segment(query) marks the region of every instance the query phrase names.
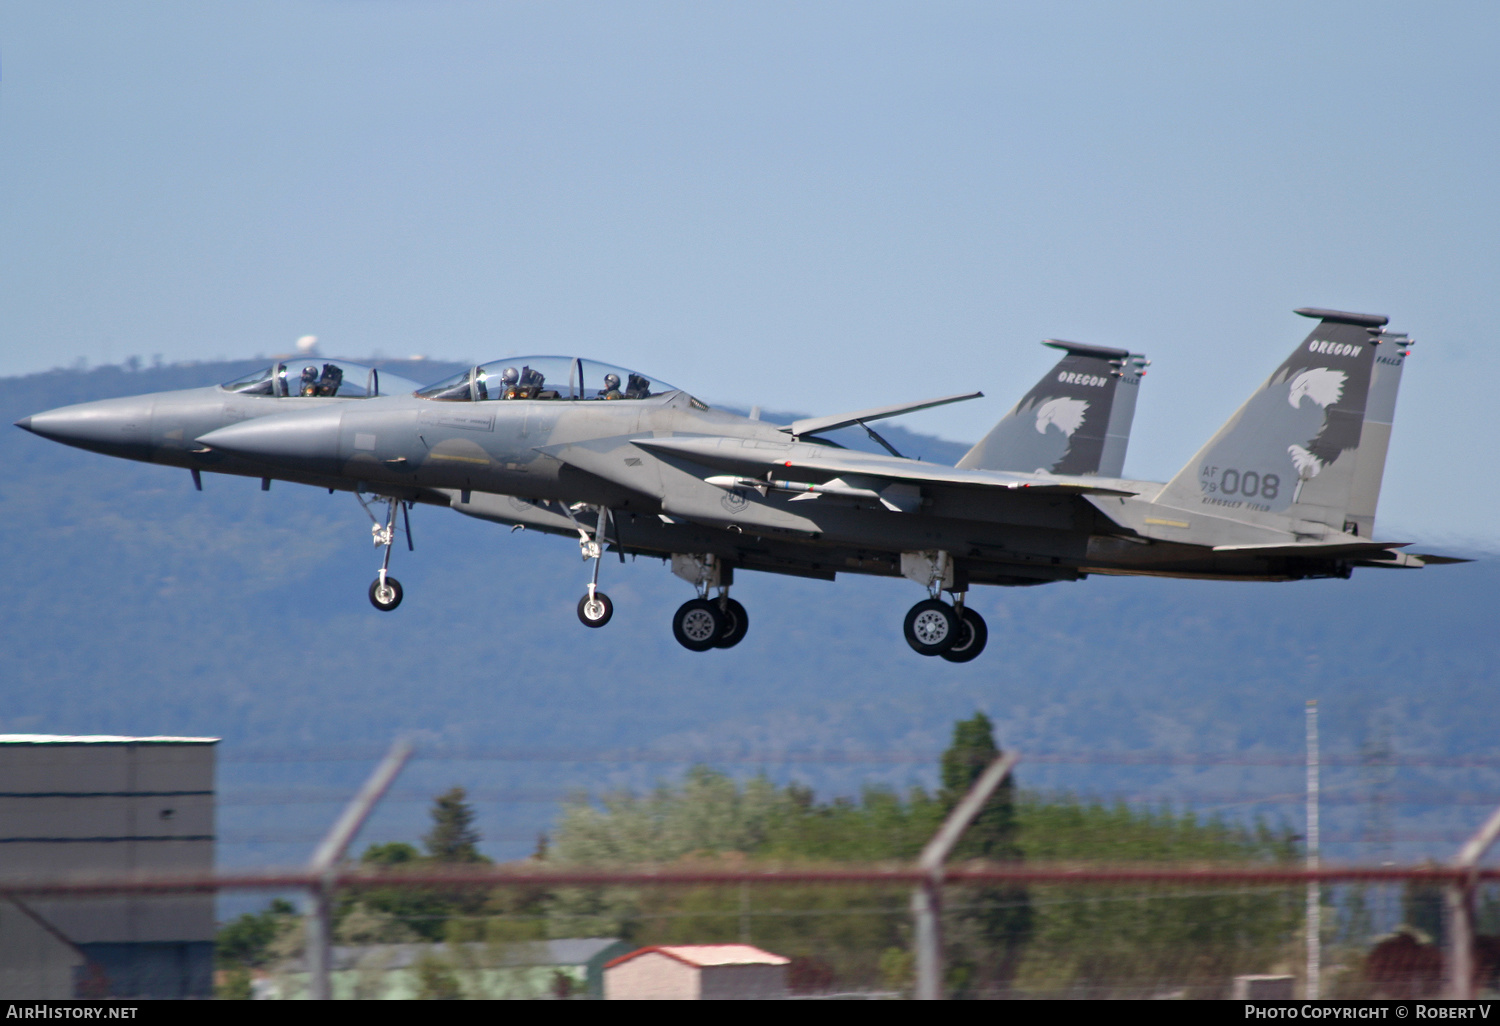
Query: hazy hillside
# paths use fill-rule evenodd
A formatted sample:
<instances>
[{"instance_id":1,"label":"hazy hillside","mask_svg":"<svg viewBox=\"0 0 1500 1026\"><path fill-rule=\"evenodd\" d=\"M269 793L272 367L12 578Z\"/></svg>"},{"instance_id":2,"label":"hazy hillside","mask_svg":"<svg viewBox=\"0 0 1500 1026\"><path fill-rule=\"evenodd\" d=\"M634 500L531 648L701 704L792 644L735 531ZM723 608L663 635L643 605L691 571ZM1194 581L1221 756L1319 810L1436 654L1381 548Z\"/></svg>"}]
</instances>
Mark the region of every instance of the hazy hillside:
<instances>
[{"instance_id":1,"label":"hazy hillside","mask_svg":"<svg viewBox=\"0 0 1500 1026\"><path fill-rule=\"evenodd\" d=\"M1320 698L1326 750L1348 756L1387 731L1399 755L1480 760L1479 767L1403 766L1388 781L1394 831L1400 854L1451 851L1446 835L1464 831L1500 799L1500 634L1492 626L1500 569L1492 562L1414 572L1363 571L1350 581L1234 585L1111 579L977 593L992 632L988 651L962 667L913 655L900 637L900 619L919 592L910 584L850 577L831 584L745 574L735 590L753 619L749 639L735 650L694 656L671 640L666 617L691 591L655 560L604 564L602 581L617 607L609 627L589 632L573 616L586 571L571 542L507 531L434 508L414 513L415 553L394 556L407 600L393 615L373 611L364 593L378 563L364 515L350 496L209 476L198 495L185 472L107 459L10 429L0 432L0 561L12 586L0 594L4 731L222 735L223 862L299 859L376 755L398 731L423 738L423 754L366 836L412 836L432 791L458 782L477 794L492 855L523 854L569 790L645 785L693 760L809 781L825 792L854 791L864 782L925 783L953 721L981 707L1001 726L1002 742L1029 753L1158 752L1301 758L1304 699ZM1249 804L1250 798L1300 792L1299 767L1140 765L1056 761L1023 763L1022 784L1190 802L1235 816L1261 807L1300 825L1297 807ZM7 421L67 402L227 380L256 361L125 371L113 367L0 380L0 415ZM1336 841L1369 834L1375 773L1355 767L1329 770L1330 830ZM952 461L963 447L894 430L888 437L906 452ZM410 375L432 381L450 370L431 362Z\"/></svg>"}]
</instances>

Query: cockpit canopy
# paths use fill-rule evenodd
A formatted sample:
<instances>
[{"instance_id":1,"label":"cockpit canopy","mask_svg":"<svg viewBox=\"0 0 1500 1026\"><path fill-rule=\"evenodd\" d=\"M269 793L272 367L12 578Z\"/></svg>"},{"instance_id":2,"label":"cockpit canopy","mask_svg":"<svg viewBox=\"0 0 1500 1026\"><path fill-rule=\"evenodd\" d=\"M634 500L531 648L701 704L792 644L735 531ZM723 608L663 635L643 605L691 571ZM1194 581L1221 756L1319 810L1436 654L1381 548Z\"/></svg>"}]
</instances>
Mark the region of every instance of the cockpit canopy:
<instances>
[{"instance_id":1,"label":"cockpit canopy","mask_svg":"<svg viewBox=\"0 0 1500 1026\"><path fill-rule=\"evenodd\" d=\"M522 356L484 364L415 392L417 396L433 400L466 402L514 399L554 400L639 400L678 391L675 387L631 370L586 359L556 356Z\"/></svg>"},{"instance_id":2,"label":"cockpit canopy","mask_svg":"<svg viewBox=\"0 0 1500 1026\"><path fill-rule=\"evenodd\" d=\"M307 357L302 359L278 362L221 386L226 391L244 395L259 395L279 397L319 397L366 398L378 395L408 394L418 387L416 383L400 376L344 360L332 360L319 357Z\"/></svg>"}]
</instances>

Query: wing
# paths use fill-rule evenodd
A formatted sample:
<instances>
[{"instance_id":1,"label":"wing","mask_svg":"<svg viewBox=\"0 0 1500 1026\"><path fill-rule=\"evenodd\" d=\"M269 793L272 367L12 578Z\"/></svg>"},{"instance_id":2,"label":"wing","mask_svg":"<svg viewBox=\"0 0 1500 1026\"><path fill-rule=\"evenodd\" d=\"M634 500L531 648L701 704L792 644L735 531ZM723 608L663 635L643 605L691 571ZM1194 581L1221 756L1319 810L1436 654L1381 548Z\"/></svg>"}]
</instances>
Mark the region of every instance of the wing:
<instances>
[{"instance_id":1,"label":"wing","mask_svg":"<svg viewBox=\"0 0 1500 1026\"><path fill-rule=\"evenodd\" d=\"M648 451L681 457L709 467L761 477L792 477L814 484L868 478L897 483L932 484L1010 491L1025 489L1054 493L1112 495L1134 495L1134 491L1103 485L1098 478L966 469L805 443L781 443L749 438L691 436L635 439L632 444Z\"/></svg>"}]
</instances>

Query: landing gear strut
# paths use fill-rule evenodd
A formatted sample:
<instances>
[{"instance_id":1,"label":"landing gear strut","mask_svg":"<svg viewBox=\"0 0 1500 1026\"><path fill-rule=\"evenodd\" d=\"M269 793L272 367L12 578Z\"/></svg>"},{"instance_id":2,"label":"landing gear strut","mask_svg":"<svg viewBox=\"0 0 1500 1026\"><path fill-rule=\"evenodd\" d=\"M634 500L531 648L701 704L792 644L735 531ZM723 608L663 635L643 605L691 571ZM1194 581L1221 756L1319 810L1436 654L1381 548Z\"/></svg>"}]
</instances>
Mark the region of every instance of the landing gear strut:
<instances>
[{"instance_id":1,"label":"landing gear strut","mask_svg":"<svg viewBox=\"0 0 1500 1026\"><path fill-rule=\"evenodd\" d=\"M409 519L409 504L395 497L386 497L387 513L383 523L370 509L370 505L360 493L356 491L355 496L372 520L372 539L375 546L384 548L382 564L375 581L371 585L368 593L371 604L381 611L391 611L401 604L403 592L400 582L388 573L392 547L396 529L395 522L397 507L401 508L409 551L413 550Z\"/></svg>"},{"instance_id":2,"label":"landing gear strut","mask_svg":"<svg viewBox=\"0 0 1500 1026\"><path fill-rule=\"evenodd\" d=\"M740 602L729 597L728 591L733 582L733 571L712 554L700 555L675 554L672 559L673 573L694 585L698 592L698 597L685 603L673 614L672 627L674 636L679 643L691 651L706 651L712 648L732 648L747 635L749 624L748 612ZM714 588L718 590L718 597L709 597Z\"/></svg>"},{"instance_id":3,"label":"landing gear strut","mask_svg":"<svg viewBox=\"0 0 1500 1026\"><path fill-rule=\"evenodd\" d=\"M598 579L603 552L607 541L607 528L610 518L608 507L597 506L597 521L592 534L578 521L572 509L564 507L580 536L580 547L582 558L593 562L592 575L585 595L580 598L576 609L579 621L590 628L599 628L608 623L613 614L613 604L607 595L598 590Z\"/></svg>"}]
</instances>

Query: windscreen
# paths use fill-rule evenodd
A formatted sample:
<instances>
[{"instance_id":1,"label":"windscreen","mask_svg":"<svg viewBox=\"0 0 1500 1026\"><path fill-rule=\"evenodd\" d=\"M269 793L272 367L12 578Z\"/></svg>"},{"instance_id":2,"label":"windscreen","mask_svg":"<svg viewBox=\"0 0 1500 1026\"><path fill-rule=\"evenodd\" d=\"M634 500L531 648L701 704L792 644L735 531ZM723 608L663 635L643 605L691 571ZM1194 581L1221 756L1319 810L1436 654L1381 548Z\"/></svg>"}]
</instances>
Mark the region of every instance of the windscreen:
<instances>
[{"instance_id":1,"label":"windscreen","mask_svg":"<svg viewBox=\"0 0 1500 1026\"><path fill-rule=\"evenodd\" d=\"M372 396L409 394L419 386L403 377L349 361L310 357L301 360L277 362L220 386L226 391L244 395L258 395L278 397L367 398Z\"/></svg>"},{"instance_id":2,"label":"windscreen","mask_svg":"<svg viewBox=\"0 0 1500 1026\"><path fill-rule=\"evenodd\" d=\"M576 357L546 356L521 356L491 362L453 376L416 392L419 397L443 401L556 400L608 401L646 399L677 391L675 387L645 374L618 366Z\"/></svg>"}]
</instances>

